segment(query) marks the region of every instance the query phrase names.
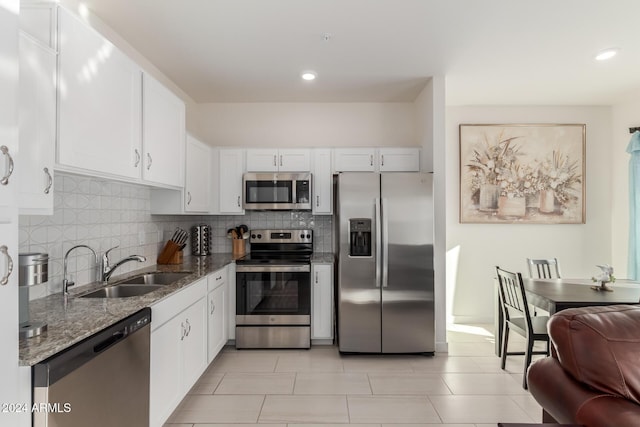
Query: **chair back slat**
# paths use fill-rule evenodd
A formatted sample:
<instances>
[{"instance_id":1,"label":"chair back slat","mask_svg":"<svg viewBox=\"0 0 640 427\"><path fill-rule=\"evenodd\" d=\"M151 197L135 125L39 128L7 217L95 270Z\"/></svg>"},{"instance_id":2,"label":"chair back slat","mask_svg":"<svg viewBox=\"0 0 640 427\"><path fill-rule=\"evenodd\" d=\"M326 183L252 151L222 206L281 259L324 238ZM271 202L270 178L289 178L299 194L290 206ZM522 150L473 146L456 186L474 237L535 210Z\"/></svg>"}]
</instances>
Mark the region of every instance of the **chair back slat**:
<instances>
[{"instance_id":1,"label":"chair back slat","mask_svg":"<svg viewBox=\"0 0 640 427\"><path fill-rule=\"evenodd\" d=\"M527 258L527 262L529 273L530 278L548 279L561 278L559 268L558 262L556 258L546 259L533 259Z\"/></svg>"},{"instance_id":2,"label":"chair back slat","mask_svg":"<svg viewBox=\"0 0 640 427\"><path fill-rule=\"evenodd\" d=\"M499 287L499 294L503 312L505 319L510 320L516 317L521 317L526 319L526 327L531 331L531 319L521 274L509 272L496 267Z\"/></svg>"}]
</instances>

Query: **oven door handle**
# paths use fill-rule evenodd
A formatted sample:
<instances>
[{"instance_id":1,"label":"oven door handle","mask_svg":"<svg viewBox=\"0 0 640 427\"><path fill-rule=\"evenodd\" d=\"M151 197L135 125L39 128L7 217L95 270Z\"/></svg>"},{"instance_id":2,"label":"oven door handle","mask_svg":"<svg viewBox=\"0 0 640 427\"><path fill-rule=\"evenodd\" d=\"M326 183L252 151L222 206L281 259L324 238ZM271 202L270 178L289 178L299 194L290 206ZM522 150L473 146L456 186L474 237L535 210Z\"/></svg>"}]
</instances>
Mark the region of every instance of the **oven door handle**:
<instances>
[{"instance_id":1,"label":"oven door handle","mask_svg":"<svg viewBox=\"0 0 640 427\"><path fill-rule=\"evenodd\" d=\"M301 272L311 272L311 267L309 264L299 265L285 265L269 266L243 265L241 264L236 266L236 272Z\"/></svg>"}]
</instances>

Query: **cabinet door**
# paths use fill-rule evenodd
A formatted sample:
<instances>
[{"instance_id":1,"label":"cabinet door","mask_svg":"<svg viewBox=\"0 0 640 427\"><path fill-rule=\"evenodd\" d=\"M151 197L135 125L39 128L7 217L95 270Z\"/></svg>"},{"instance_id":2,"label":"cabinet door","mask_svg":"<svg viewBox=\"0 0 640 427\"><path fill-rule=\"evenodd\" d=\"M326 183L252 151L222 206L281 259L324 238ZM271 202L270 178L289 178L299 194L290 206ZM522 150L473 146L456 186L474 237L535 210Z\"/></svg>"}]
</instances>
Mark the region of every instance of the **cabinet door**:
<instances>
[{"instance_id":1,"label":"cabinet door","mask_svg":"<svg viewBox=\"0 0 640 427\"><path fill-rule=\"evenodd\" d=\"M64 166L132 178L140 178L141 118L141 72L138 66L111 43L83 22L61 7L58 14L59 26L59 81L58 90L59 118L58 163Z\"/></svg>"},{"instance_id":2,"label":"cabinet door","mask_svg":"<svg viewBox=\"0 0 640 427\"><path fill-rule=\"evenodd\" d=\"M9 174L9 154L15 155L18 150L18 54L18 16L19 2L15 0L2 1L0 8L0 58L2 58L2 72L0 72L0 147L7 147L7 155L0 151L0 178L9 176L7 181L0 180L0 340L2 347L0 355L0 403L21 402L21 384L19 380L18 353L18 236L17 183ZM4 413L0 415L3 425L16 426L25 419L19 413ZM10 259L14 260L11 274L9 271ZM26 416L29 421L29 413L25 411Z\"/></svg>"},{"instance_id":3,"label":"cabinet door","mask_svg":"<svg viewBox=\"0 0 640 427\"><path fill-rule=\"evenodd\" d=\"M273 172L278 170L278 149L246 149L246 170L249 172Z\"/></svg>"},{"instance_id":4,"label":"cabinet door","mask_svg":"<svg viewBox=\"0 0 640 427\"><path fill-rule=\"evenodd\" d=\"M237 214L244 214L242 207L242 175L244 171L243 150L231 149L219 149L219 156L218 171L219 175L218 179L219 189L219 209L220 213Z\"/></svg>"},{"instance_id":5,"label":"cabinet door","mask_svg":"<svg viewBox=\"0 0 640 427\"><path fill-rule=\"evenodd\" d=\"M19 135L20 143L20 161L16 170L20 183L19 205L21 214L53 214L53 177L56 128L56 96L55 81L57 56L55 52L29 36L22 33L20 37L19 53L20 57Z\"/></svg>"},{"instance_id":6,"label":"cabinet door","mask_svg":"<svg viewBox=\"0 0 640 427\"><path fill-rule=\"evenodd\" d=\"M56 49L56 4L52 2L50 3L35 3L29 4L23 0L20 5L20 14L19 19L20 25L20 29L24 31L46 46Z\"/></svg>"},{"instance_id":7,"label":"cabinet door","mask_svg":"<svg viewBox=\"0 0 640 427\"><path fill-rule=\"evenodd\" d=\"M312 175L313 179L313 206L312 210L314 214L332 214L332 198L333 180L331 166L331 149L313 149L313 171Z\"/></svg>"},{"instance_id":8,"label":"cabinet door","mask_svg":"<svg viewBox=\"0 0 640 427\"><path fill-rule=\"evenodd\" d=\"M333 299L333 277L331 264L313 264L312 269L313 291L312 317L311 324L311 339L333 339L333 310L334 306Z\"/></svg>"},{"instance_id":9,"label":"cabinet door","mask_svg":"<svg viewBox=\"0 0 640 427\"><path fill-rule=\"evenodd\" d=\"M309 172L311 168L311 158L309 149L280 149L278 152L278 169L282 172Z\"/></svg>"},{"instance_id":10,"label":"cabinet door","mask_svg":"<svg viewBox=\"0 0 640 427\"><path fill-rule=\"evenodd\" d=\"M227 329L227 317L226 308L227 288L225 283L212 291L208 295L208 364L213 360L226 343Z\"/></svg>"},{"instance_id":11,"label":"cabinet door","mask_svg":"<svg viewBox=\"0 0 640 427\"><path fill-rule=\"evenodd\" d=\"M181 384L181 344L183 340L184 330L183 319L178 315L153 331L151 335L150 348L150 425L154 427L161 427L182 399L183 391Z\"/></svg>"},{"instance_id":12,"label":"cabinet door","mask_svg":"<svg viewBox=\"0 0 640 427\"><path fill-rule=\"evenodd\" d=\"M361 171L366 172L371 172L375 171L376 162L375 149L371 148L346 148L342 149L334 149L334 170L337 172L357 172Z\"/></svg>"},{"instance_id":13,"label":"cabinet door","mask_svg":"<svg viewBox=\"0 0 640 427\"><path fill-rule=\"evenodd\" d=\"M420 152L419 148L381 148L379 151L380 172L403 172L420 171Z\"/></svg>"},{"instance_id":14,"label":"cabinet door","mask_svg":"<svg viewBox=\"0 0 640 427\"><path fill-rule=\"evenodd\" d=\"M206 145L189 135L187 135L186 158L186 174L185 193L184 210L188 212L208 212L210 209L210 194L211 152L210 147Z\"/></svg>"},{"instance_id":15,"label":"cabinet door","mask_svg":"<svg viewBox=\"0 0 640 427\"><path fill-rule=\"evenodd\" d=\"M187 393L207 367L207 304L205 298L202 298L183 312L179 317L185 329L185 334L182 344L182 364L183 380L182 387L183 395Z\"/></svg>"},{"instance_id":16,"label":"cabinet door","mask_svg":"<svg viewBox=\"0 0 640 427\"><path fill-rule=\"evenodd\" d=\"M183 175L185 144L185 103L159 82L147 74L144 74L143 83L143 139L144 163L143 177L145 181L178 187L183 186Z\"/></svg>"}]
</instances>

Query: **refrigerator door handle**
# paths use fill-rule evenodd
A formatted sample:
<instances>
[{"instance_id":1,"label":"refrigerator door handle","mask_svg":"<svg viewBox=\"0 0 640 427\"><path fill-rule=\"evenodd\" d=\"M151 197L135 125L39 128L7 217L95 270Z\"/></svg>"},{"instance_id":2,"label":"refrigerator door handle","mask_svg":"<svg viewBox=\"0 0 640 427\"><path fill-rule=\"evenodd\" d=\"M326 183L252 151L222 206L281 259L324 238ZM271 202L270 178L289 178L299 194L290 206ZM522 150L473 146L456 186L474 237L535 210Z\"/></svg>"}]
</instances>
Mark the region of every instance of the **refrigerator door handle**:
<instances>
[{"instance_id":1,"label":"refrigerator door handle","mask_svg":"<svg viewBox=\"0 0 640 427\"><path fill-rule=\"evenodd\" d=\"M387 207L387 199L382 197L381 202L381 222L382 234L381 241L382 253L381 257L382 273L382 287L385 288L388 286L388 230Z\"/></svg>"},{"instance_id":2,"label":"refrigerator door handle","mask_svg":"<svg viewBox=\"0 0 640 427\"><path fill-rule=\"evenodd\" d=\"M375 202L375 249L376 253L375 258L375 278L376 276L375 284L376 288L380 288L381 284L381 263L382 265L381 240L382 233L381 226L382 228L381 220L382 222L381 213L381 199L376 197Z\"/></svg>"}]
</instances>

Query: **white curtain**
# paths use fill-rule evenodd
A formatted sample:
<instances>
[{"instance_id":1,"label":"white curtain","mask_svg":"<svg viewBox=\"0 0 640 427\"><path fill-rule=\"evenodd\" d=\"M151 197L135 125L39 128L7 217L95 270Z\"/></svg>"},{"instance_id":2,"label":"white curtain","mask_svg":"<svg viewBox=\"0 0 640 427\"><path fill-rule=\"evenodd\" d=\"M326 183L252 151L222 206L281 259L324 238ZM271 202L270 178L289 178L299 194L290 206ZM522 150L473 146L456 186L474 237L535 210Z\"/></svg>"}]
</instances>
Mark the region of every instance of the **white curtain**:
<instances>
[{"instance_id":1,"label":"white curtain","mask_svg":"<svg viewBox=\"0 0 640 427\"><path fill-rule=\"evenodd\" d=\"M632 136L626 151L631 155L629 166L629 198L630 220L629 225L628 278L634 280L638 280L640 276L640 248L637 246L640 245L640 218L637 217L640 213L640 132L636 131Z\"/></svg>"}]
</instances>

